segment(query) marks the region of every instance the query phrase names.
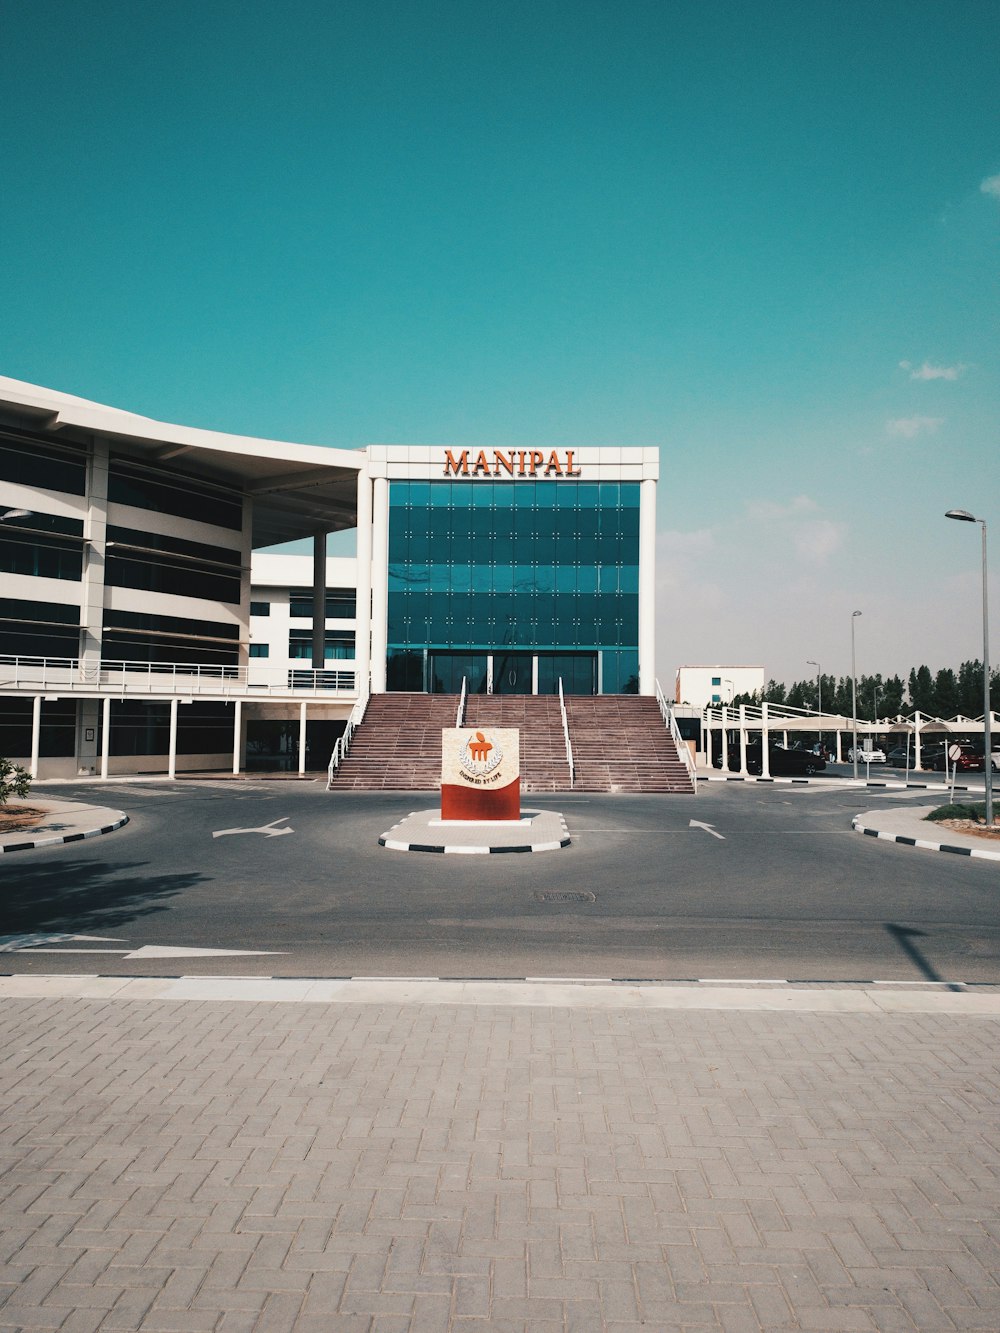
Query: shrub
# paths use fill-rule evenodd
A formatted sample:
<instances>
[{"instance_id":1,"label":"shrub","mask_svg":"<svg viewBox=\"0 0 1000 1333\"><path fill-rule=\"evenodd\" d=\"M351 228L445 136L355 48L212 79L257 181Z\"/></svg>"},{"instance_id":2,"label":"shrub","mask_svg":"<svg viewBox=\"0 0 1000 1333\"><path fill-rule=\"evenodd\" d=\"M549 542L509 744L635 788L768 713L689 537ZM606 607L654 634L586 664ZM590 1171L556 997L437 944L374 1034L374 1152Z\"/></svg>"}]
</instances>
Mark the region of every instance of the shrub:
<instances>
[{"instance_id":1,"label":"shrub","mask_svg":"<svg viewBox=\"0 0 1000 1333\"><path fill-rule=\"evenodd\" d=\"M978 823L985 824L985 802L979 803L957 803L945 805L934 810L927 815L926 819L930 821L959 820L972 820Z\"/></svg>"},{"instance_id":2,"label":"shrub","mask_svg":"<svg viewBox=\"0 0 1000 1333\"><path fill-rule=\"evenodd\" d=\"M0 805L4 805L10 796L26 797L30 789L31 778L28 772L4 758L0 758Z\"/></svg>"}]
</instances>

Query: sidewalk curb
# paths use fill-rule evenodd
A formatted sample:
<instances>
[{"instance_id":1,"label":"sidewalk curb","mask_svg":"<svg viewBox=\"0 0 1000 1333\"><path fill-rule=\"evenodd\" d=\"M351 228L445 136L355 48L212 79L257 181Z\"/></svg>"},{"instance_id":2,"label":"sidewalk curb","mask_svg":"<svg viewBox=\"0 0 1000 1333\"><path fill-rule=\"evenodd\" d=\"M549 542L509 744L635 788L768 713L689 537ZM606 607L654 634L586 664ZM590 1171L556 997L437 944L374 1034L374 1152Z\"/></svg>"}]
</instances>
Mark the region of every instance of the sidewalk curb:
<instances>
[{"instance_id":1,"label":"sidewalk curb","mask_svg":"<svg viewBox=\"0 0 1000 1333\"><path fill-rule=\"evenodd\" d=\"M14 852L77 842L112 832L122 827L129 822L129 817L123 812L112 812L119 816L114 822L89 830L61 835L44 836L30 841L16 842L0 842L0 855L6 855Z\"/></svg>"},{"instance_id":2,"label":"sidewalk curb","mask_svg":"<svg viewBox=\"0 0 1000 1333\"><path fill-rule=\"evenodd\" d=\"M974 847L958 846L926 840L900 834L896 834L865 825L861 821L864 816L855 816L852 820L852 827L855 831L881 840L915 847L920 849L990 860L1000 861L1000 851L980 850Z\"/></svg>"}]
</instances>

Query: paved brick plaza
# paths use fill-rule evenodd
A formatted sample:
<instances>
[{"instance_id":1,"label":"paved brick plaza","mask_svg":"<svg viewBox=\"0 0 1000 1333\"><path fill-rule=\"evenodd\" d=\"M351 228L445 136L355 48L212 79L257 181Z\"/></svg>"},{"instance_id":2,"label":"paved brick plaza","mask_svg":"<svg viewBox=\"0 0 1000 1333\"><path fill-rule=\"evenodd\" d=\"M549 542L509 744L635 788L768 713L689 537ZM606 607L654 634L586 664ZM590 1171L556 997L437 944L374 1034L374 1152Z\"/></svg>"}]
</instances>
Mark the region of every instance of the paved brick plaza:
<instances>
[{"instance_id":1,"label":"paved brick plaza","mask_svg":"<svg viewBox=\"0 0 1000 1333\"><path fill-rule=\"evenodd\" d=\"M1000 1328L997 1020L935 1012L910 1015L592 1009L583 995L575 1007L262 1003L5 998L0 1016L3 1051L0 1328L68 1330L531 1330L940 1330Z\"/></svg>"}]
</instances>

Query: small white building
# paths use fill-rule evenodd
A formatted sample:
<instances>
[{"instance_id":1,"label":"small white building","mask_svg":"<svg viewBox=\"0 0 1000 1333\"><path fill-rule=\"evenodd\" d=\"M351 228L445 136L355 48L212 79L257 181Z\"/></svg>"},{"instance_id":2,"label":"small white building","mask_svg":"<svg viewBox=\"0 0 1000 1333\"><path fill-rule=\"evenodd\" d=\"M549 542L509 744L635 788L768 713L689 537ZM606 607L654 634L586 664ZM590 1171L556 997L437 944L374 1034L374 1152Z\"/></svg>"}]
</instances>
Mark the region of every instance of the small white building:
<instances>
[{"instance_id":1,"label":"small white building","mask_svg":"<svg viewBox=\"0 0 1000 1333\"><path fill-rule=\"evenodd\" d=\"M687 705L697 709L729 704L736 696L764 692L764 666L738 666L717 664L682 666L677 670L675 685L675 703Z\"/></svg>"}]
</instances>

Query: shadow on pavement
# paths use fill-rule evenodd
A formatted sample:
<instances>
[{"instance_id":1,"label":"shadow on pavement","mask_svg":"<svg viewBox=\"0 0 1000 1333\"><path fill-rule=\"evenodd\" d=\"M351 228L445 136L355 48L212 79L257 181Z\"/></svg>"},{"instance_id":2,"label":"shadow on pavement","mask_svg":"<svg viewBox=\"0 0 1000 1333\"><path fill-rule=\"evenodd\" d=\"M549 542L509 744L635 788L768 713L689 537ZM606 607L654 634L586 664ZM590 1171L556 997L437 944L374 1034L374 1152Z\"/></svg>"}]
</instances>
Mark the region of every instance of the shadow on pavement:
<instances>
[{"instance_id":1,"label":"shadow on pavement","mask_svg":"<svg viewBox=\"0 0 1000 1333\"><path fill-rule=\"evenodd\" d=\"M961 991L965 989L963 986L947 982L933 966L913 941L917 938L926 939L929 932L887 923L885 929L911 962L915 965L925 980L942 983L951 991Z\"/></svg>"},{"instance_id":2,"label":"shadow on pavement","mask_svg":"<svg viewBox=\"0 0 1000 1333\"><path fill-rule=\"evenodd\" d=\"M72 929L77 932L117 928L142 916L166 910L168 900L209 878L194 872L152 875L142 873L146 862L109 866L99 863L61 860L57 867L51 864L32 866L19 862L0 892L0 931L12 933L27 929Z\"/></svg>"}]
</instances>

